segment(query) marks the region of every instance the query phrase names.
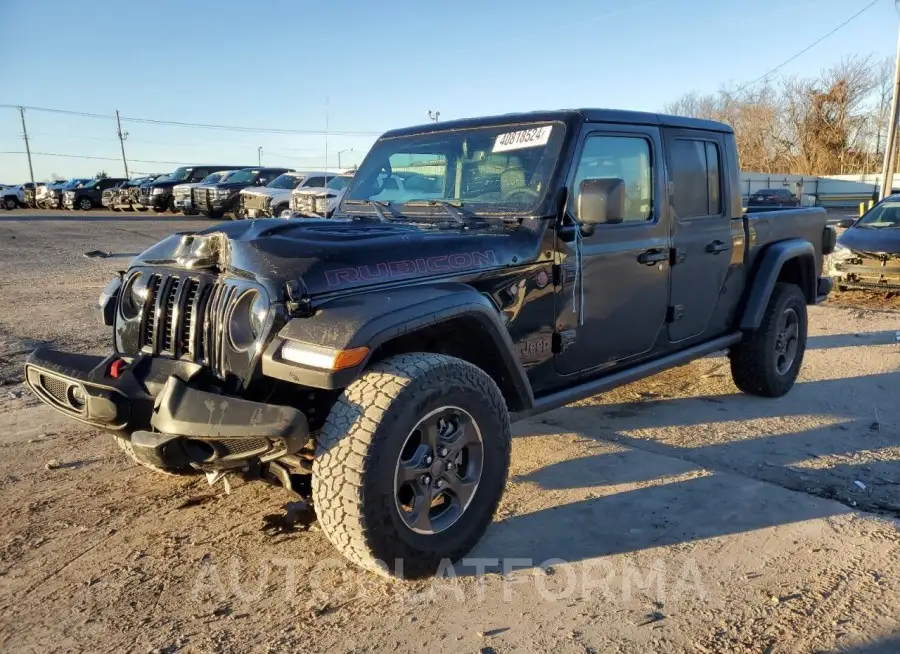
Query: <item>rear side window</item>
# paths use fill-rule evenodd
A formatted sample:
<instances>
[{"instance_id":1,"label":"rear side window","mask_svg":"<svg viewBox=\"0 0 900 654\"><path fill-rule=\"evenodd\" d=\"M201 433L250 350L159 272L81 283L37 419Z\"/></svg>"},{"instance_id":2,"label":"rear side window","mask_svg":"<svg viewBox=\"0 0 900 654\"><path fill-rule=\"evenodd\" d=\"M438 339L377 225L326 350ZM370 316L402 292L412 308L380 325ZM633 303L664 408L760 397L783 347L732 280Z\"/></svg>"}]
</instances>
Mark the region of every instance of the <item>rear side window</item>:
<instances>
[{"instance_id":1,"label":"rear side window","mask_svg":"<svg viewBox=\"0 0 900 654\"><path fill-rule=\"evenodd\" d=\"M674 204L678 218L691 218L707 216L717 216L722 214L721 179L720 158L718 146L715 142L687 139L677 139L672 142L672 177L674 184Z\"/></svg>"},{"instance_id":2,"label":"rear side window","mask_svg":"<svg viewBox=\"0 0 900 654\"><path fill-rule=\"evenodd\" d=\"M303 186L307 188L320 188L325 187L326 183L326 177L316 176L307 179Z\"/></svg>"},{"instance_id":3,"label":"rear side window","mask_svg":"<svg viewBox=\"0 0 900 654\"><path fill-rule=\"evenodd\" d=\"M202 180L209 175L209 171L206 169L195 169L192 173L190 178L192 182L197 182Z\"/></svg>"}]
</instances>

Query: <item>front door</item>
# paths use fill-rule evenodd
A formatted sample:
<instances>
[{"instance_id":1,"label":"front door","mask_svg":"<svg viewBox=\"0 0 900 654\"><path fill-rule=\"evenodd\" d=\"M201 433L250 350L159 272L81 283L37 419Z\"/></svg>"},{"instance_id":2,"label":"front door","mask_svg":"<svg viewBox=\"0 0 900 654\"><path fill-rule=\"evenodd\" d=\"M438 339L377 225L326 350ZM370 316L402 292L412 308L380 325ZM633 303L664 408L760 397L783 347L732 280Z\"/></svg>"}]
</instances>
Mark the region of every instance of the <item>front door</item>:
<instances>
[{"instance_id":1,"label":"front door","mask_svg":"<svg viewBox=\"0 0 900 654\"><path fill-rule=\"evenodd\" d=\"M667 331L671 342L677 342L704 334L713 336L725 330L724 316L716 310L725 289L725 282L731 263L733 246L732 227L725 200L728 196L722 156L724 145L722 134L713 132L666 130L665 139L669 177L673 183L673 213L671 217L675 263L671 275L671 303L674 311ZM740 286L734 284L734 290L740 292Z\"/></svg>"},{"instance_id":2,"label":"front door","mask_svg":"<svg viewBox=\"0 0 900 654\"><path fill-rule=\"evenodd\" d=\"M583 130L575 165L569 175L569 219L574 219L579 185L586 178L621 178L626 184L626 202L624 220L619 224L597 225L593 234L584 237L580 242L581 266L577 262L578 241L559 242L562 281L557 296L557 336L559 351L555 356L557 372L564 375L596 372L622 365L652 350L665 326L669 289L669 241L659 128L589 124Z\"/></svg>"}]
</instances>

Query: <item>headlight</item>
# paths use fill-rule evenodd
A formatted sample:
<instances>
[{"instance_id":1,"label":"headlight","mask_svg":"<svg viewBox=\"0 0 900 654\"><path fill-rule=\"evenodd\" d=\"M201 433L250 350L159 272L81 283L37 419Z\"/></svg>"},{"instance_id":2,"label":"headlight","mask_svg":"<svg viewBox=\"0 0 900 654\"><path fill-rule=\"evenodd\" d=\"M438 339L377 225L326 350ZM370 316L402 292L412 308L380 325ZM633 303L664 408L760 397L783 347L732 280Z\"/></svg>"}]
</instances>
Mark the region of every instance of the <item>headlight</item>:
<instances>
[{"instance_id":1,"label":"headlight","mask_svg":"<svg viewBox=\"0 0 900 654\"><path fill-rule=\"evenodd\" d=\"M316 213L323 215L327 213L328 207L328 197L318 197L315 201L315 209Z\"/></svg>"},{"instance_id":2,"label":"headlight","mask_svg":"<svg viewBox=\"0 0 900 654\"><path fill-rule=\"evenodd\" d=\"M234 349L241 352L248 350L255 344L262 332L269 311L269 307L265 297L255 290L248 290L242 294L231 310L228 321L228 333L231 344Z\"/></svg>"},{"instance_id":3,"label":"headlight","mask_svg":"<svg viewBox=\"0 0 900 654\"><path fill-rule=\"evenodd\" d=\"M120 304L120 310L122 317L128 320L133 320L139 316L143 308L148 292L148 279L141 273L135 273L128 279L123 289Z\"/></svg>"},{"instance_id":4,"label":"headlight","mask_svg":"<svg viewBox=\"0 0 900 654\"><path fill-rule=\"evenodd\" d=\"M227 189L216 189L212 192L218 197L227 197L231 192Z\"/></svg>"},{"instance_id":5,"label":"headlight","mask_svg":"<svg viewBox=\"0 0 900 654\"><path fill-rule=\"evenodd\" d=\"M151 192L152 195L161 195L165 192L165 188L156 187L158 188L153 188Z\"/></svg>"}]
</instances>

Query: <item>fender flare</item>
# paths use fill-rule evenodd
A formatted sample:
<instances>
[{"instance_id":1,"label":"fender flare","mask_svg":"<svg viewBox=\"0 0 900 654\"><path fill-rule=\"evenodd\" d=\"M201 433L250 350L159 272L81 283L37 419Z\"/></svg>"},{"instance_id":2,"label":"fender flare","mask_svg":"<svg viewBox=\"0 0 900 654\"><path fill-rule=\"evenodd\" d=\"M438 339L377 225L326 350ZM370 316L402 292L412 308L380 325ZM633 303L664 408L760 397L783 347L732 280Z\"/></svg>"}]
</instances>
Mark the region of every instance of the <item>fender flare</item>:
<instances>
[{"instance_id":1,"label":"fender flare","mask_svg":"<svg viewBox=\"0 0 900 654\"><path fill-rule=\"evenodd\" d=\"M752 331L758 328L761 324L764 313L782 268L788 261L800 258L804 267L804 282L802 290L808 304L814 304L816 300L816 285L818 276L815 271L815 248L810 242L800 239L789 239L766 246L758 258L753 273L748 279L751 285L740 323L741 330Z\"/></svg>"},{"instance_id":2,"label":"fender flare","mask_svg":"<svg viewBox=\"0 0 900 654\"><path fill-rule=\"evenodd\" d=\"M489 299L471 287L460 283L448 282L400 288L384 289L340 297L317 306L315 315L307 318L295 318L286 323L264 352L261 373L268 376L315 388L343 389L363 372L373 352L382 345L393 339L445 321L463 317L474 320L486 338L490 338L501 359L517 407L530 408L534 402L533 392L525 371L499 313ZM335 372L310 368L283 360L280 355L281 346L288 340L341 350L365 346L370 350L366 359L356 366Z\"/></svg>"}]
</instances>

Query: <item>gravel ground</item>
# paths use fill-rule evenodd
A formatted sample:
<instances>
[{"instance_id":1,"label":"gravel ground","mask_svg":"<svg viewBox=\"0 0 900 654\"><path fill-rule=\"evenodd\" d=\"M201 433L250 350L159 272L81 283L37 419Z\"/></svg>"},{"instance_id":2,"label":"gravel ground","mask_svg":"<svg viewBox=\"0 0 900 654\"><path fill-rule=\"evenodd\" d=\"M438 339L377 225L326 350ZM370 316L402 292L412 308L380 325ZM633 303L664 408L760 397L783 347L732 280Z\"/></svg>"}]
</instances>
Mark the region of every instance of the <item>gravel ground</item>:
<instances>
[{"instance_id":1,"label":"gravel ground","mask_svg":"<svg viewBox=\"0 0 900 654\"><path fill-rule=\"evenodd\" d=\"M900 651L900 346L900 300L849 293L810 310L810 346L799 383L787 397L769 401L737 394L725 359L712 357L515 425L511 475L498 516L468 562L429 582L388 581L359 571L342 560L314 525L306 532L282 518L296 508L281 490L256 483L237 483L229 496L201 480L160 477L129 463L106 435L60 417L23 392L20 366L27 352L42 343L82 352L105 352L110 339L94 308L101 287L134 254L170 232L207 226L209 221L141 214L0 212L0 523L0 652L328 652L449 650L475 652L814 652L895 653ZM110 258L86 258L88 250L108 251Z\"/></svg>"}]
</instances>

